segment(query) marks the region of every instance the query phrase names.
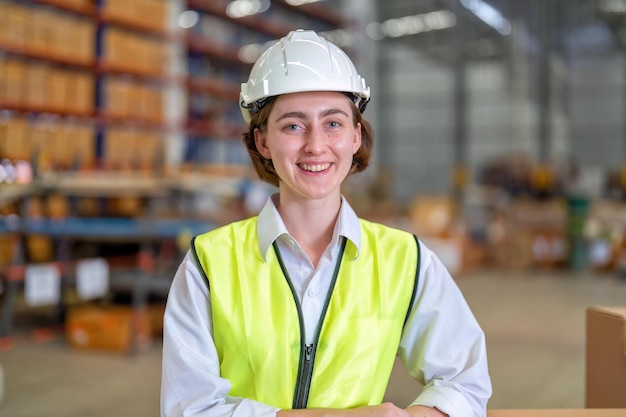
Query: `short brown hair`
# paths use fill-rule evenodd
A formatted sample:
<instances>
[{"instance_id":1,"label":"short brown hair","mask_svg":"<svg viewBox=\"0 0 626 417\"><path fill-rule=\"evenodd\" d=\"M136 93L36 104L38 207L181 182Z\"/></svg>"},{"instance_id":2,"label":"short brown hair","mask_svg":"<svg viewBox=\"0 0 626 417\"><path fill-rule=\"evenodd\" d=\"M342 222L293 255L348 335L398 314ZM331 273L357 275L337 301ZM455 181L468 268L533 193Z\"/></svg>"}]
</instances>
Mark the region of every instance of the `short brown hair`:
<instances>
[{"instance_id":1,"label":"short brown hair","mask_svg":"<svg viewBox=\"0 0 626 417\"><path fill-rule=\"evenodd\" d=\"M274 97L268 100L258 112L253 114L249 124L248 131L243 133L243 139L251 159L254 168L260 179L277 187L279 183L279 178L271 160L264 158L258 150L255 142L254 133L256 129L263 131L267 128L267 123L276 98ZM373 141L374 137L373 130L369 122L364 118L359 110L356 106L352 106L353 111L354 127L361 123L361 146L353 156L352 166L350 170L349 175L355 174L363 171L367 168L373 149Z\"/></svg>"}]
</instances>

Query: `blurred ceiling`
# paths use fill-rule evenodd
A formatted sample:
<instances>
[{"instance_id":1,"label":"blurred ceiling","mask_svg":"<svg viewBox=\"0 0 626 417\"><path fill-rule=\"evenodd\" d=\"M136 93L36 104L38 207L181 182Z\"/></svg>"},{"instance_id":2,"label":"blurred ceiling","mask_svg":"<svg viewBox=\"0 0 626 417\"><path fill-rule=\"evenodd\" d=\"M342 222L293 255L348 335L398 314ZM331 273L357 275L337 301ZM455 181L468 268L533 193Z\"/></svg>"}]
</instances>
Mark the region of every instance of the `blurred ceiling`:
<instances>
[{"instance_id":1,"label":"blurred ceiling","mask_svg":"<svg viewBox=\"0 0 626 417\"><path fill-rule=\"evenodd\" d=\"M565 57L580 54L593 54L626 50L626 0L378 0L378 15L381 22L406 16L420 15L440 10L451 10L457 18L456 25L452 28L419 33L415 35L399 37L391 40L409 44L432 57L448 62L454 62L455 45L463 48L466 59L481 59L499 57L511 47L510 36L501 33L484 21L493 23L510 22L513 31L523 34L515 39L522 39L530 50L538 50L540 45L548 45L552 51Z\"/></svg>"}]
</instances>

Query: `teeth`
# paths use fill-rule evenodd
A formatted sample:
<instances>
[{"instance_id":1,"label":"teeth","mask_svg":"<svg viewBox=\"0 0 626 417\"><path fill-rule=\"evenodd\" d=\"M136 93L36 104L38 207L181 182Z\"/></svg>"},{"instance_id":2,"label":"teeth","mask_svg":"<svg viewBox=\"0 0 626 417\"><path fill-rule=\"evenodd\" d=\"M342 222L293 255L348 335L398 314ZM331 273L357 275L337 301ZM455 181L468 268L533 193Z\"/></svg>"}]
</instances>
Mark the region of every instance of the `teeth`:
<instances>
[{"instance_id":1,"label":"teeth","mask_svg":"<svg viewBox=\"0 0 626 417\"><path fill-rule=\"evenodd\" d=\"M330 165L330 163L325 163L323 164L300 164L301 168L307 171L315 172L319 172L328 169Z\"/></svg>"}]
</instances>

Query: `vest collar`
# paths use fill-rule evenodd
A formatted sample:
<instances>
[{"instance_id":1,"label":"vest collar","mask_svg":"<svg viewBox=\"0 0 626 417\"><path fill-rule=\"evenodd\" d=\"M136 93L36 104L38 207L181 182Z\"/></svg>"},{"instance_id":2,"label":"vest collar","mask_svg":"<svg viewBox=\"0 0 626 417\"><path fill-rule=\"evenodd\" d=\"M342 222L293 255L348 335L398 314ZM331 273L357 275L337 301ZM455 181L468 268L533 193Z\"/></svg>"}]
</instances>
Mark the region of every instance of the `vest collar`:
<instances>
[{"instance_id":1,"label":"vest collar","mask_svg":"<svg viewBox=\"0 0 626 417\"><path fill-rule=\"evenodd\" d=\"M270 195L258 216L257 228L259 249L263 258L267 263L267 254L273 243L277 238L284 234L288 234L287 229L272 199ZM335 237L344 236L348 241L346 247L346 251L347 259L356 259L359 255L361 244L361 229L359 220L356 214L345 198L342 196L342 202L338 219L333 235L333 240L340 241Z\"/></svg>"}]
</instances>

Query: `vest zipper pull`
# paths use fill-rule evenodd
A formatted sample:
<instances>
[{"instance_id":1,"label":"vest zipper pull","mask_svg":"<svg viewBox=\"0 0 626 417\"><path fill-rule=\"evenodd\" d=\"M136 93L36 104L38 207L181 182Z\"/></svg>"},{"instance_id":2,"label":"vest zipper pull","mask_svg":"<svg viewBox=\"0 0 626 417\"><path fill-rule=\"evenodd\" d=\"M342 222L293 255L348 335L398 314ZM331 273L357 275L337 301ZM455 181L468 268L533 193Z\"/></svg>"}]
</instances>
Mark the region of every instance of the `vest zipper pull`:
<instances>
[{"instance_id":1,"label":"vest zipper pull","mask_svg":"<svg viewBox=\"0 0 626 417\"><path fill-rule=\"evenodd\" d=\"M313 357L314 345L310 344L305 346L304 357L305 361L304 362L303 370L301 374L300 384L300 388L296 402L297 406L293 408L306 408L307 403L308 399L312 376L313 366Z\"/></svg>"}]
</instances>

